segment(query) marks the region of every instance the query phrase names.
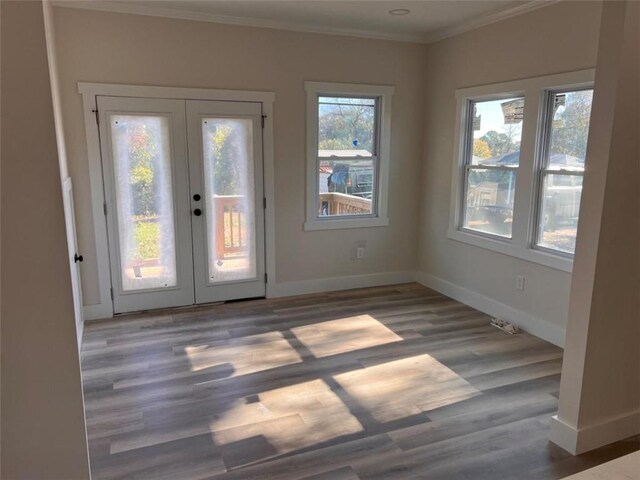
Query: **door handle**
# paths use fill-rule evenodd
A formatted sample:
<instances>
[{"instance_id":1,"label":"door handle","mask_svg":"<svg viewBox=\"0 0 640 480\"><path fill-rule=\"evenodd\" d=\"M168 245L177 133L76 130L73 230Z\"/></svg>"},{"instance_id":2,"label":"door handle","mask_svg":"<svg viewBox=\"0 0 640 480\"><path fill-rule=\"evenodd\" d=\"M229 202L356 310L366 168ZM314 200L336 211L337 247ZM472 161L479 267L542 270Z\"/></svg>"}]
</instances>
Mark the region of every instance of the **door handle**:
<instances>
[{"instance_id":1,"label":"door handle","mask_svg":"<svg viewBox=\"0 0 640 480\"><path fill-rule=\"evenodd\" d=\"M196 216L200 216L202 213L201 209L196 208L196 209L193 210L193 214Z\"/></svg>"},{"instance_id":2,"label":"door handle","mask_svg":"<svg viewBox=\"0 0 640 480\"><path fill-rule=\"evenodd\" d=\"M74 253L74 263L83 262L83 256L76 253L75 255Z\"/></svg>"}]
</instances>

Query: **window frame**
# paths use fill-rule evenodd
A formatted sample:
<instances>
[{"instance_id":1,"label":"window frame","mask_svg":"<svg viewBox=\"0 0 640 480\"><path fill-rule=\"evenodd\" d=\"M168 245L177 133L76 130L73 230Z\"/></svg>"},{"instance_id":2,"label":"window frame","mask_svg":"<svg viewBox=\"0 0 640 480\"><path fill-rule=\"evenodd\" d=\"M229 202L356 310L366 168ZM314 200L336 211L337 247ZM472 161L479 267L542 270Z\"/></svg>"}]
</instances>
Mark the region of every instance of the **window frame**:
<instances>
[{"instance_id":1,"label":"window frame","mask_svg":"<svg viewBox=\"0 0 640 480\"><path fill-rule=\"evenodd\" d=\"M539 244L541 237L541 218L544 189L544 181L547 175L561 175L584 178L584 170L580 171L564 169L553 170L549 169L549 153L553 123L553 105L554 97L559 94L583 91L594 90L593 83L589 85L584 85L577 87L567 87L544 90L541 108L541 122L538 134L540 147L536 165L536 174L534 187L536 196L534 204L533 219L533 228L530 248L569 259L573 259L574 253L548 247Z\"/></svg>"},{"instance_id":2,"label":"window frame","mask_svg":"<svg viewBox=\"0 0 640 480\"><path fill-rule=\"evenodd\" d=\"M387 212L390 148L391 104L395 88L391 86L365 85L306 81L305 88L307 95L306 118L306 158L307 162L306 187L306 220L304 224L304 231L387 226L389 222ZM361 215L319 216L319 166L320 158L318 154L319 136L319 125L318 118L320 97L368 98L377 100L374 124L375 150L370 157L339 157L343 161L372 160L374 167L374 173L372 193L372 214Z\"/></svg>"},{"instance_id":3,"label":"window frame","mask_svg":"<svg viewBox=\"0 0 640 480\"><path fill-rule=\"evenodd\" d=\"M475 170L498 171L513 172L515 176L515 183L517 187L518 172L520 168L520 162L515 166L483 165L473 165L473 113L472 106L477 103L492 101L496 101L507 100L513 98L522 98L524 103L524 92L514 97L507 95L491 96L487 98L469 98L465 99L466 105L466 115L464 119L464 130L460 133L463 137L461 141L464 143L464 150L461 152L464 171L461 188L462 194L459 216L459 227L461 231L482 236L499 241L504 240L510 241L513 237L513 229L510 236L501 235L474 229L465 226L466 216L467 216L466 201L469 183L468 180L470 171Z\"/></svg>"},{"instance_id":4,"label":"window frame","mask_svg":"<svg viewBox=\"0 0 640 480\"><path fill-rule=\"evenodd\" d=\"M534 247L537 237L539 192L541 187L539 171L545 146L546 119L548 92L572 91L593 88L595 69L577 71L460 89L456 90L456 111L454 137L454 153L449 222L447 238L570 273L573 267L573 255L551 249ZM466 167L469 138L468 122L470 118L470 104L474 101L499 100L523 96L525 101L520 150L520 160L517 168L512 230L511 238L500 236L463 227L464 195L466 191Z\"/></svg>"}]
</instances>

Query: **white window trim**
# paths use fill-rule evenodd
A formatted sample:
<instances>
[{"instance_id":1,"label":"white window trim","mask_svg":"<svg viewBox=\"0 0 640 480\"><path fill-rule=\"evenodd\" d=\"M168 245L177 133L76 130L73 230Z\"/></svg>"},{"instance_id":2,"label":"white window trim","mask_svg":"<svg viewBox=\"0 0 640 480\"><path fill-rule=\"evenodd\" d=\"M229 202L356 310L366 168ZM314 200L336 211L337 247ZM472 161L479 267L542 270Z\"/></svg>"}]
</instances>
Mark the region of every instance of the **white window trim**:
<instances>
[{"instance_id":1,"label":"white window trim","mask_svg":"<svg viewBox=\"0 0 640 480\"><path fill-rule=\"evenodd\" d=\"M392 97L395 91L395 87L389 86L365 85L306 81L304 86L307 93L306 120L306 127L307 131L306 142L307 173L306 180L306 219L303 229L307 231L352 228L375 227L387 226L389 222L387 214L391 128L391 115ZM318 131L317 100L319 95L347 95L374 96L379 98L379 118L377 136L378 147L377 156L377 176L375 189L376 213L372 215L362 216L327 217L323 218L318 216L317 205L319 181L317 163Z\"/></svg>"},{"instance_id":2,"label":"white window trim","mask_svg":"<svg viewBox=\"0 0 640 480\"><path fill-rule=\"evenodd\" d=\"M573 256L535 246L537 220L538 184L543 136L539 134L545 121L545 100L547 91L574 88L593 87L595 69L588 69L579 71L460 89L456 90L456 115L454 153L448 238L454 240L567 272L571 272L573 267ZM465 151L465 122L469 101L497 99L524 95L525 105L520 154L520 163L517 169L512 235L510 239L462 228L462 197L464 189Z\"/></svg>"}]
</instances>

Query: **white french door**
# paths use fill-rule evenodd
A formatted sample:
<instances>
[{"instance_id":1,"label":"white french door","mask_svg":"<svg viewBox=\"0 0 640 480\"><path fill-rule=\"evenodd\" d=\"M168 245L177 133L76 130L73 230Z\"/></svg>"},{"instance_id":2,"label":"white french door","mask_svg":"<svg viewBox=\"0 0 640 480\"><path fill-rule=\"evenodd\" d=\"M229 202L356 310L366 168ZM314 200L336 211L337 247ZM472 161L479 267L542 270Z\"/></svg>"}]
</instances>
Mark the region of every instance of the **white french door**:
<instances>
[{"instance_id":1,"label":"white french door","mask_svg":"<svg viewBox=\"0 0 640 480\"><path fill-rule=\"evenodd\" d=\"M119 313L242 298L264 296L264 227L263 210L261 105L257 103L201 101L97 96L98 105L114 312Z\"/></svg>"},{"instance_id":2,"label":"white french door","mask_svg":"<svg viewBox=\"0 0 640 480\"><path fill-rule=\"evenodd\" d=\"M264 235L263 183L261 105L257 103L188 100L186 105L192 211L201 214L192 216L195 290L195 303L265 296Z\"/></svg>"}]
</instances>

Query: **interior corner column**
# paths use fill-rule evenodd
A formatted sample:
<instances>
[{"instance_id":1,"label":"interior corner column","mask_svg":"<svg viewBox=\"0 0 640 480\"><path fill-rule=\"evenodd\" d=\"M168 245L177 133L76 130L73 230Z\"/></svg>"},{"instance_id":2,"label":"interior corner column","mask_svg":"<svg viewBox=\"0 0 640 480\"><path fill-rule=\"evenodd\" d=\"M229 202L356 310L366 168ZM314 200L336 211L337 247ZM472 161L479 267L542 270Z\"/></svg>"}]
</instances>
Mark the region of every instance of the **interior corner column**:
<instances>
[{"instance_id":1,"label":"interior corner column","mask_svg":"<svg viewBox=\"0 0 640 480\"><path fill-rule=\"evenodd\" d=\"M638 145L640 136L639 123L640 3L630 2L603 2L603 8L591 124L573 274L558 416L552 419L551 440L571 453L579 454L640 433L640 210L639 201L640 155Z\"/></svg>"}]
</instances>

